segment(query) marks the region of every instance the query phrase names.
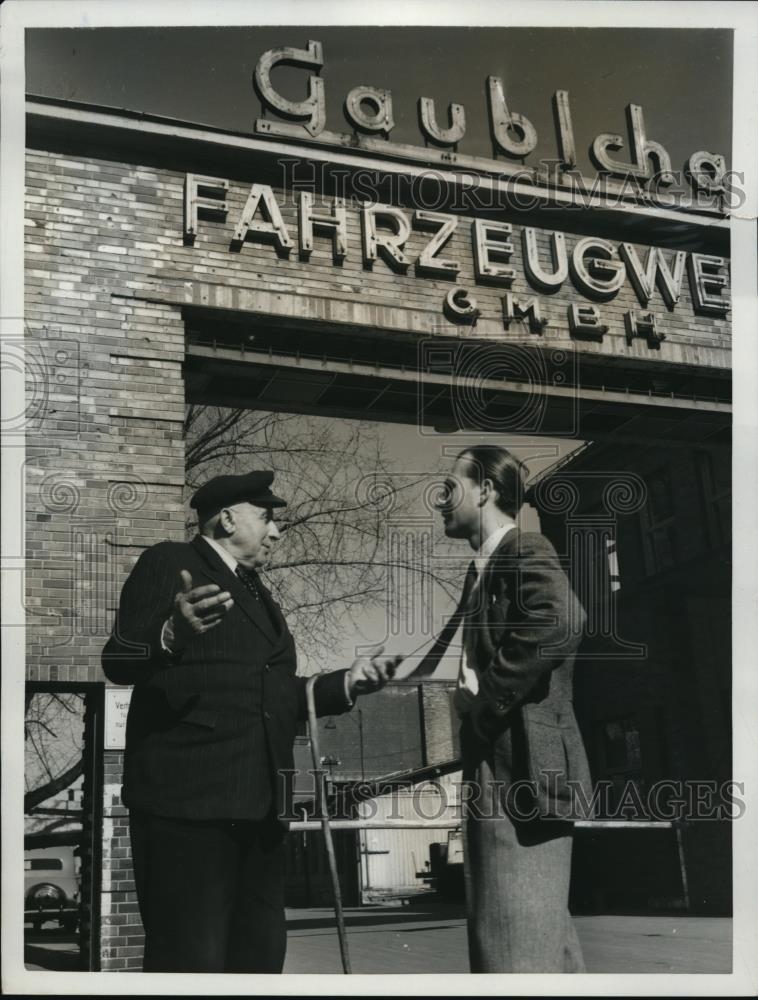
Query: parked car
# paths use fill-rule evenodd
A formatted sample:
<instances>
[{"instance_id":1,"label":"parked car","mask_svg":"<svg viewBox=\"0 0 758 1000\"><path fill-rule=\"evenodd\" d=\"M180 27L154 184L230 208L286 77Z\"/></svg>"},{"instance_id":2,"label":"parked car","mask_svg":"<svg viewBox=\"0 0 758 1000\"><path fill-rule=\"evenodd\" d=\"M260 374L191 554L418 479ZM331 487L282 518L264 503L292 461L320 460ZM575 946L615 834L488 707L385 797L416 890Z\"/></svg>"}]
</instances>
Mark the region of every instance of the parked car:
<instances>
[{"instance_id":1,"label":"parked car","mask_svg":"<svg viewBox=\"0 0 758 1000\"><path fill-rule=\"evenodd\" d=\"M74 846L60 846L25 850L24 862L25 886L25 922L31 922L35 930L39 930L45 922L54 920L67 931L75 931L79 922L80 881Z\"/></svg>"}]
</instances>

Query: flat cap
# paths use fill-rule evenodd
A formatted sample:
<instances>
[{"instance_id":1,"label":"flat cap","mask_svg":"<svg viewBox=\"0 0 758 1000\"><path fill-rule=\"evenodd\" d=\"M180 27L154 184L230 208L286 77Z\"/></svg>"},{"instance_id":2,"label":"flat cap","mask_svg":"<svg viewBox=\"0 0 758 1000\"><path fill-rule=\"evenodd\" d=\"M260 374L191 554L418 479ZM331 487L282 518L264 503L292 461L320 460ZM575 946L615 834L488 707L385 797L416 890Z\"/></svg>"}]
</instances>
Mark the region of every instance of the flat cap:
<instances>
[{"instance_id":1,"label":"flat cap","mask_svg":"<svg viewBox=\"0 0 758 1000\"><path fill-rule=\"evenodd\" d=\"M255 471L242 475L227 475L214 477L198 489L191 499L190 506L207 516L215 513L223 507L246 501L261 507L269 508L286 506L287 502L272 493L270 487L274 478L274 473L270 471Z\"/></svg>"}]
</instances>

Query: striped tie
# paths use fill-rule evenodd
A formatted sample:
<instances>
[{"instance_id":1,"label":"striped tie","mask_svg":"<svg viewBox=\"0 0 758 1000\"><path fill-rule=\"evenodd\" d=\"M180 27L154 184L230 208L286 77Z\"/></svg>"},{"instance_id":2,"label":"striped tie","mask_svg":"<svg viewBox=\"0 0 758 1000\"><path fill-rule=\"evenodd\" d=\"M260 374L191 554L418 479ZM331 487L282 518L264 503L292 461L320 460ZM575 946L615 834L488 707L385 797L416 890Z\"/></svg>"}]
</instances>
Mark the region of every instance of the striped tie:
<instances>
[{"instance_id":1,"label":"striped tie","mask_svg":"<svg viewBox=\"0 0 758 1000\"><path fill-rule=\"evenodd\" d=\"M261 599L257 583L257 576L254 571L247 569L238 563L235 569L235 573L248 591L256 601L260 601Z\"/></svg>"}]
</instances>

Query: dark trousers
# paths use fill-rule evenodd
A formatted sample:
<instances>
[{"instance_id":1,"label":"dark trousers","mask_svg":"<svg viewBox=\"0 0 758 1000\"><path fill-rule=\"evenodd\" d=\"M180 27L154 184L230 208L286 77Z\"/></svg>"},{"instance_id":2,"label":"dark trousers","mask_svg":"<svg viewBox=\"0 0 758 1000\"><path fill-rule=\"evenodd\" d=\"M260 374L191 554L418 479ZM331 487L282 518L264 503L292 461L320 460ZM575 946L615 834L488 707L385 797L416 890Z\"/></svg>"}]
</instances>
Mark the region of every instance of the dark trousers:
<instances>
[{"instance_id":1,"label":"dark trousers","mask_svg":"<svg viewBox=\"0 0 758 1000\"><path fill-rule=\"evenodd\" d=\"M136 889L145 935L144 972L200 972L281 973L284 962L286 942L284 903L284 853L282 831L276 821L199 821L160 817L132 810L129 816Z\"/></svg>"}]
</instances>

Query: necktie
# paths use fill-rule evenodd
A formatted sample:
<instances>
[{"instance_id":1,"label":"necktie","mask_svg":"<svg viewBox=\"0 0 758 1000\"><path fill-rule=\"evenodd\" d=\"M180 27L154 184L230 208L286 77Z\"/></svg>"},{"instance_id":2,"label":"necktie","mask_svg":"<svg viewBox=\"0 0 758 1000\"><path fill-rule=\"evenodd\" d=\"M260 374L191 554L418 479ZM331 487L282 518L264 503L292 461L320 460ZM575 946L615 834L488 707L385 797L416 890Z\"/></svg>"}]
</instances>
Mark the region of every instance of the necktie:
<instances>
[{"instance_id":1,"label":"necktie","mask_svg":"<svg viewBox=\"0 0 758 1000\"><path fill-rule=\"evenodd\" d=\"M280 633L280 626L274 613L268 602L262 594L261 589L261 585L257 573L253 570L247 569L240 564L235 567L235 573L250 594L257 603L260 610L268 622L275 633Z\"/></svg>"},{"instance_id":2,"label":"necktie","mask_svg":"<svg viewBox=\"0 0 758 1000\"><path fill-rule=\"evenodd\" d=\"M455 699L456 708L461 715L465 714L470 711L479 689L479 680L475 665L476 627L472 619L481 596L477 591L480 575L475 563L473 560L469 571L471 581L466 602L468 615L464 614L462 633L462 645Z\"/></svg>"},{"instance_id":3,"label":"necktie","mask_svg":"<svg viewBox=\"0 0 758 1000\"><path fill-rule=\"evenodd\" d=\"M244 586L257 602L261 600L260 593L257 582L257 576L254 571L248 570L240 564L237 564L235 571L236 576L240 579Z\"/></svg>"},{"instance_id":4,"label":"necktie","mask_svg":"<svg viewBox=\"0 0 758 1000\"><path fill-rule=\"evenodd\" d=\"M457 632L466 612L468 603L477 579L476 563L472 560L469 566L465 579L461 597L455 610L418 666L405 680L420 678L428 676L435 671Z\"/></svg>"}]
</instances>

